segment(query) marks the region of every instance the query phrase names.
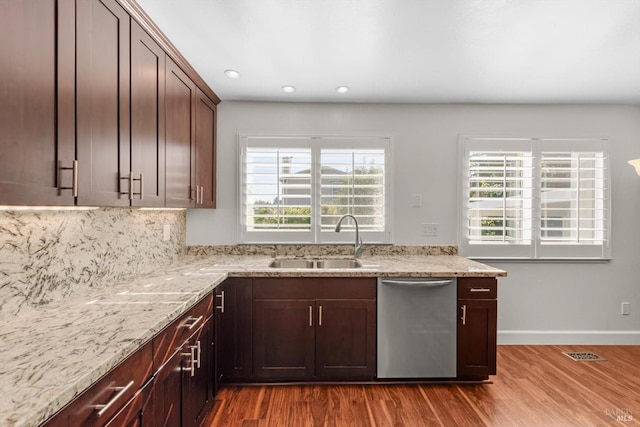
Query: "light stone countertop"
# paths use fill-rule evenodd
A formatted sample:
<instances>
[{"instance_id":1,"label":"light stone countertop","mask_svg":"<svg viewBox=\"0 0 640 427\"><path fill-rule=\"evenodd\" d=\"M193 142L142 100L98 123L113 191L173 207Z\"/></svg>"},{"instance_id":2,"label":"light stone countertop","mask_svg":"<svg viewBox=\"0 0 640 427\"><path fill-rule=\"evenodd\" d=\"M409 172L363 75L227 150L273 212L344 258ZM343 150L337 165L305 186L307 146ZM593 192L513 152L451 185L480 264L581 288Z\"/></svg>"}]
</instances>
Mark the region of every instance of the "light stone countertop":
<instances>
[{"instance_id":1,"label":"light stone countertop","mask_svg":"<svg viewBox=\"0 0 640 427\"><path fill-rule=\"evenodd\" d=\"M234 277L386 277L498 277L507 276L505 271L455 255L382 255L362 257L358 260L363 264L361 268L317 269L302 268L290 269L272 268L268 266L274 257L261 255L211 255L206 257L199 258L202 272L210 272L223 271ZM324 257L305 256L304 259L340 259L346 257L337 255ZM289 256L277 258L295 258Z\"/></svg>"},{"instance_id":2,"label":"light stone countertop","mask_svg":"<svg viewBox=\"0 0 640 427\"><path fill-rule=\"evenodd\" d=\"M360 259L364 267L356 269L274 269L267 266L273 257L262 255L194 255L183 258L180 268L158 271L157 276L147 276L101 288L89 288L61 301L4 320L0 327L0 340L2 347L0 354L0 426L35 426L47 419L177 318L229 276L280 277L490 277L506 276L506 272L454 255L433 256L427 255L396 255L368 256Z\"/></svg>"},{"instance_id":3,"label":"light stone countertop","mask_svg":"<svg viewBox=\"0 0 640 427\"><path fill-rule=\"evenodd\" d=\"M48 418L131 354L211 291L226 278L226 273L215 273L188 275L189 269L182 268L154 277L148 276L107 287L91 289L58 302L4 320L0 326L0 340L2 347L0 354L0 426L37 426Z\"/></svg>"}]
</instances>

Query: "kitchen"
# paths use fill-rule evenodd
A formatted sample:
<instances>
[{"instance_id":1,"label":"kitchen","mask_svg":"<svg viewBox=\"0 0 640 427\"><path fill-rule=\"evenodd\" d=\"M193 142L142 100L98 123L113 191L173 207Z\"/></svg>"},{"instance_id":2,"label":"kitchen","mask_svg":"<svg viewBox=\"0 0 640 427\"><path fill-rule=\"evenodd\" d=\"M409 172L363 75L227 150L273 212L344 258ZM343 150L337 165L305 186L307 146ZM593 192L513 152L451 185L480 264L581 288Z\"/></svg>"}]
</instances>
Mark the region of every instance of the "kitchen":
<instances>
[{"instance_id":1,"label":"kitchen","mask_svg":"<svg viewBox=\"0 0 640 427\"><path fill-rule=\"evenodd\" d=\"M625 90L627 97L590 102L585 98L567 98L559 103L546 99L511 104L507 98L495 101L438 101L418 103L351 103L339 97L335 103L234 101L225 99L218 105L216 210L148 211L103 208L83 211L6 209L2 215L2 260L2 316L12 316L27 299L34 305L63 302L62 296L73 292L73 285L103 287L134 274L148 273L164 263L180 260L186 245L237 245L238 198L237 133L337 134L382 134L394 137L393 243L399 245L449 245L458 243L458 139L461 134L500 136L606 136L610 141L612 259L607 262L588 263L564 262L488 262L495 267L509 272L507 277L499 278L498 344L539 344L638 345L638 316L639 290L634 281L640 271L634 254L638 254L638 229L634 213L639 201L639 178L626 162L639 156L640 114L636 83ZM422 236L422 223L438 224L437 236ZM630 302L630 315L620 315L621 302ZM46 284L48 288L31 290L30 283ZM351 243L352 233L344 230L345 241ZM414 207L414 195L420 195L421 205ZM168 223L169 242L162 239ZM637 63L631 63L627 70L637 70ZM154 18L176 44L158 18ZM348 81L354 94L357 85ZM204 75L192 58L188 60ZM295 95L304 96L302 86ZM639 30L632 26L631 35ZM233 84L241 83L246 75Z\"/></svg>"}]
</instances>

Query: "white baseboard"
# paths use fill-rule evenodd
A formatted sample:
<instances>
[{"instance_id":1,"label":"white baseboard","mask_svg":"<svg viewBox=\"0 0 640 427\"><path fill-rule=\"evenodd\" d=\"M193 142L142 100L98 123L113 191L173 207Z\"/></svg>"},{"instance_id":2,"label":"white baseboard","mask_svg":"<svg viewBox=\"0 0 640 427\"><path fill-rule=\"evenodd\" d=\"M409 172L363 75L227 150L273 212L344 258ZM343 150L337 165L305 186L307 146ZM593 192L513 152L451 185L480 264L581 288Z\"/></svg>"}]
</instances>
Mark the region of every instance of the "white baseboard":
<instances>
[{"instance_id":1,"label":"white baseboard","mask_svg":"<svg viewBox=\"0 0 640 427\"><path fill-rule=\"evenodd\" d=\"M498 330L497 345L640 345L640 331L570 331L548 330Z\"/></svg>"}]
</instances>

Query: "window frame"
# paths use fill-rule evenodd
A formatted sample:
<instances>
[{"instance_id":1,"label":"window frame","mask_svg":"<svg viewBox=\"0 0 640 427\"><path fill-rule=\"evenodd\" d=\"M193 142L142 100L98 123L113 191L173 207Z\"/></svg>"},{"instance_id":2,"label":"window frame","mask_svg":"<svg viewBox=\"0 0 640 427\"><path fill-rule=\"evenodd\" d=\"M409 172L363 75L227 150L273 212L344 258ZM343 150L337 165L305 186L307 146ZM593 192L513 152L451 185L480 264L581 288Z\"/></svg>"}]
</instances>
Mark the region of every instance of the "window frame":
<instances>
[{"instance_id":1,"label":"window frame","mask_svg":"<svg viewBox=\"0 0 640 427\"><path fill-rule=\"evenodd\" d=\"M384 163L384 230L379 232L368 231L360 229L360 235L366 243L389 244L393 242L392 223L393 157L393 137L386 135L358 134L354 135L342 134L326 134L238 133L237 137L238 181L238 208L239 218L237 231L238 241L241 244L349 244L354 242L353 222L350 218L344 221L341 233L322 231L320 222L321 170L321 149L385 149ZM273 146L282 144L290 147L311 148L311 230L296 232L261 231L247 231L247 202L245 198L246 184L246 150L248 146ZM270 144L270 141L280 141L276 144Z\"/></svg>"},{"instance_id":2,"label":"window frame","mask_svg":"<svg viewBox=\"0 0 640 427\"><path fill-rule=\"evenodd\" d=\"M460 254L469 258L485 260L543 261L564 260L587 261L607 261L611 259L611 194L609 138L603 137L500 137L460 135L458 143L458 242ZM468 228L469 179L469 156L471 151L501 151L511 152L530 151L533 159L531 166L532 193L530 198L531 206L531 242L526 244L470 243ZM598 244L574 244L565 242L553 243L548 241L544 243L541 232L542 212L542 165L541 161L543 153L588 152L603 152L602 165L602 194L601 209L597 208L592 211L602 213L602 242Z\"/></svg>"}]
</instances>

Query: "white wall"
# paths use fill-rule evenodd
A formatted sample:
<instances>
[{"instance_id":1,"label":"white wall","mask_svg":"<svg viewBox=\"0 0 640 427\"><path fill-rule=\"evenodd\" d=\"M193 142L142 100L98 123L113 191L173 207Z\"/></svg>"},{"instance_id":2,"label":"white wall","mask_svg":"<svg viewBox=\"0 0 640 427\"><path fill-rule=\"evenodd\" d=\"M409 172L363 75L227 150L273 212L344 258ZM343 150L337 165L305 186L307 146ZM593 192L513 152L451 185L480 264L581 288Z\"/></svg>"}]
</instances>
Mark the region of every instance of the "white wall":
<instances>
[{"instance_id":1,"label":"white wall","mask_svg":"<svg viewBox=\"0 0 640 427\"><path fill-rule=\"evenodd\" d=\"M365 132L389 134L394 137L395 171L393 205L394 244L457 244L457 139L459 134L531 136L605 136L610 138L612 194L613 261L599 264L562 263L491 263L508 271L509 276L499 280L499 327L501 343L640 343L640 179L626 161L640 156L640 106L566 105L431 105L409 104L347 104L224 102L219 105L218 157L217 170L218 210L189 210L187 218L187 244L236 244L237 204L237 165L236 136L238 132L336 133ZM420 226L423 222L440 223L439 237L421 237ZM411 208L411 194L422 194L423 207ZM621 301L631 302L631 316L620 316Z\"/></svg>"}]
</instances>

